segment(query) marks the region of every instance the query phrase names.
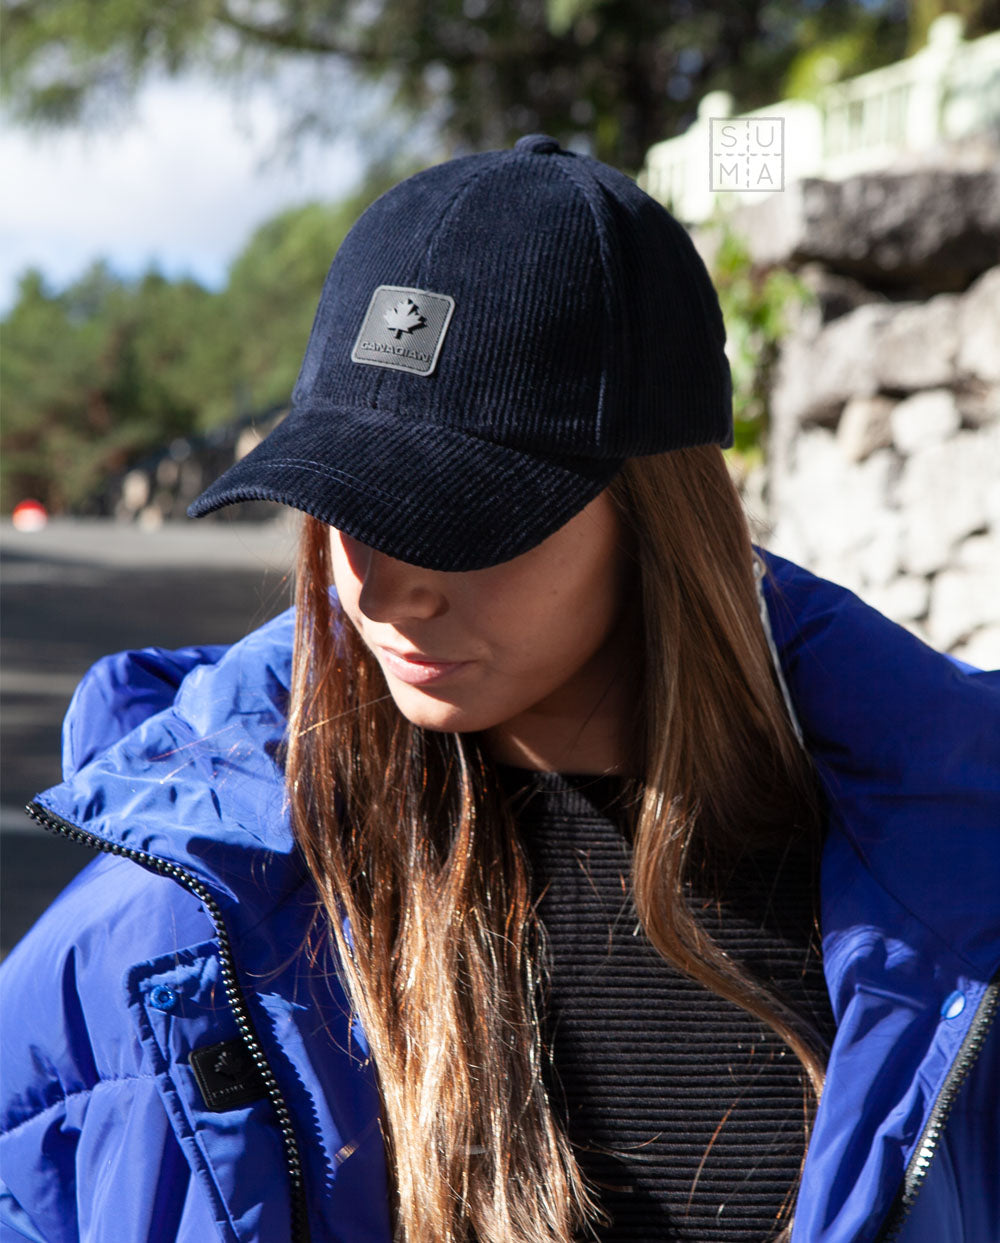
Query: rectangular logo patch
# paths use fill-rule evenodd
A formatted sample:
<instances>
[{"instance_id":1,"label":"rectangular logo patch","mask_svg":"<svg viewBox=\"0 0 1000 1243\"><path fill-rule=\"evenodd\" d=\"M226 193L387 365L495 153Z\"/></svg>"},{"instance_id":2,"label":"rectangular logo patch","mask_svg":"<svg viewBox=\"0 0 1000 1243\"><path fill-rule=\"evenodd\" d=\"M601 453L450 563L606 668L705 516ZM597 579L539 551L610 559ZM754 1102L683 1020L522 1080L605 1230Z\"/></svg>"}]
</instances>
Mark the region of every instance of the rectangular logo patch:
<instances>
[{"instance_id":1,"label":"rectangular logo patch","mask_svg":"<svg viewBox=\"0 0 1000 1243\"><path fill-rule=\"evenodd\" d=\"M267 1089L242 1040L236 1039L192 1050L188 1059L200 1089L206 1108L213 1112L221 1112L242 1107L267 1096Z\"/></svg>"},{"instance_id":2,"label":"rectangular logo patch","mask_svg":"<svg viewBox=\"0 0 1000 1243\"><path fill-rule=\"evenodd\" d=\"M434 371L455 305L454 299L449 296L412 288L388 286L379 286L374 292L351 355L354 362L394 369L417 375L429 375Z\"/></svg>"}]
</instances>

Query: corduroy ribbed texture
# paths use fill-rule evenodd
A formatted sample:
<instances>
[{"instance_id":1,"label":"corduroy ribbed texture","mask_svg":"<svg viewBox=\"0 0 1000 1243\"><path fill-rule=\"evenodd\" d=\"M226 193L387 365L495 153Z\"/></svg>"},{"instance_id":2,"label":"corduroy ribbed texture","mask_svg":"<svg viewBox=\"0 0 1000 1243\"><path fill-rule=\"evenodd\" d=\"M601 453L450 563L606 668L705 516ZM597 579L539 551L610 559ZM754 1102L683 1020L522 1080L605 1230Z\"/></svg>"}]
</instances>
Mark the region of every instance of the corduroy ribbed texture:
<instances>
[{"instance_id":1,"label":"corduroy ribbed texture","mask_svg":"<svg viewBox=\"0 0 1000 1243\"><path fill-rule=\"evenodd\" d=\"M573 778L503 769L502 781L515 806L547 937L551 981L545 1017L555 1065L554 1099L564 1111L578 1157L613 1222L598 1232L603 1243L648 1243L657 1238L691 1243L763 1243L786 1224L804 1147L802 1085L797 1060L762 1023L668 967L639 932L627 888L629 847L621 829L620 782L613 778ZM701 912L709 930L729 953L775 983L792 1005L830 1038L834 1026L812 928L811 876L803 860L761 855L753 868L734 878L725 907Z\"/></svg>"},{"instance_id":2,"label":"corduroy ribbed texture","mask_svg":"<svg viewBox=\"0 0 1000 1243\"><path fill-rule=\"evenodd\" d=\"M731 390L721 311L703 264L684 228L628 178L597 161L566 152L536 135L514 149L451 160L408 179L375 202L352 228L330 268L286 422L203 494L189 510L194 517L241 499L271 499L293 505L402 560L449 570L477 568L514 557L552 533L611 481L625 457L731 439ZM454 311L432 374L417 374L351 359L373 292L381 285L430 292L454 298Z\"/></svg>"}]
</instances>

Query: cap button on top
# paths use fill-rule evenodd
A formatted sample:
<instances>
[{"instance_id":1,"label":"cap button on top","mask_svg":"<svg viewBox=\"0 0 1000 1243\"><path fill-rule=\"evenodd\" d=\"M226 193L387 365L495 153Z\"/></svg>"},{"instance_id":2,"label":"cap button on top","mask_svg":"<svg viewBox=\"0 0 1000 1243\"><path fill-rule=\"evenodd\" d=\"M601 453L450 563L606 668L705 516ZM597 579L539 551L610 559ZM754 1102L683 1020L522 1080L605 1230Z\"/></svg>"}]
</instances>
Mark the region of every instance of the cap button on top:
<instances>
[{"instance_id":1,"label":"cap button on top","mask_svg":"<svg viewBox=\"0 0 1000 1243\"><path fill-rule=\"evenodd\" d=\"M519 138L515 145L515 150L538 154L553 154L561 151L559 142L550 136L542 134L531 134Z\"/></svg>"}]
</instances>

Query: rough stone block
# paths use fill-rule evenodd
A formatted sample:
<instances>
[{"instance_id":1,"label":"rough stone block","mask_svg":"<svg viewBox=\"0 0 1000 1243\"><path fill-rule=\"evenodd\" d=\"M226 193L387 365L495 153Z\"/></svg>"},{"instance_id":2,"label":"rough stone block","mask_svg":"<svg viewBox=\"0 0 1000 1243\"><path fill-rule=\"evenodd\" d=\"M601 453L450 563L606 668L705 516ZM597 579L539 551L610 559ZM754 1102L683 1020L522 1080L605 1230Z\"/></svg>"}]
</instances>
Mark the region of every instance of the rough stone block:
<instances>
[{"instance_id":1,"label":"rough stone block","mask_svg":"<svg viewBox=\"0 0 1000 1243\"><path fill-rule=\"evenodd\" d=\"M960 299L953 295L939 295L925 303L897 305L869 346L875 356L875 372L879 389L907 392L946 385L952 381L955 375L958 346L958 315Z\"/></svg>"},{"instance_id":2,"label":"rough stone block","mask_svg":"<svg viewBox=\"0 0 1000 1243\"><path fill-rule=\"evenodd\" d=\"M791 334L782 349L771 399L772 416L778 421L793 424L835 422L841 408L851 397L874 396L879 387L877 349L873 348L881 339L883 328L899 311L888 304L873 303L864 305L836 320L815 334L804 332Z\"/></svg>"},{"instance_id":3,"label":"rough stone block","mask_svg":"<svg viewBox=\"0 0 1000 1243\"><path fill-rule=\"evenodd\" d=\"M794 247L793 254L798 260L820 260L832 269L881 287L893 286L904 292L958 291L995 262L1000 248L1000 169L971 171L930 168L906 173L872 173L837 181L809 180L803 183L800 201L801 220L790 219L782 232ZM784 209L794 212L798 204L793 200Z\"/></svg>"},{"instance_id":4,"label":"rough stone block","mask_svg":"<svg viewBox=\"0 0 1000 1243\"><path fill-rule=\"evenodd\" d=\"M824 325L863 305L875 302L887 303L886 297L877 291L867 288L859 280L832 272L817 263L810 263L803 266L797 276L812 294L819 312L820 321Z\"/></svg>"},{"instance_id":5,"label":"rough stone block","mask_svg":"<svg viewBox=\"0 0 1000 1243\"><path fill-rule=\"evenodd\" d=\"M810 428L802 431L795 443L795 457L790 469L772 475L771 514L775 527L772 541L780 543L776 550L795 559L809 559L827 549L839 530L837 510L838 500L846 484L847 468L837 449L833 433L823 428Z\"/></svg>"},{"instance_id":6,"label":"rough stone block","mask_svg":"<svg viewBox=\"0 0 1000 1243\"><path fill-rule=\"evenodd\" d=\"M860 592L865 601L891 619L901 623L918 621L927 613L930 596L930 585L927 579L921 576L901 576L882 586L867 586Z\"/></svg>"},{"instance_id":7,"label":"rough stone block","mask_svg":"<svg viewBox=\"0 0 1000 1243\"><path fill-rule=\"evenodd\" d=\"M812 554L803 537L803 533L790 516L778 519L773 525L765 547L779 555L815 571Z\"/></svg>"},{"instance_id":8,"label":"rough stone block","mask_svg":"<svg viewBox=\"0 0 1000 1243\"><path fill-rule=\"evenodd\" d=\"M928 446L943 443L960 429L961 419L953 392L946 389L935 389L915 394L899 403L891 413L892 439L901 453L908 455Z\"/></svg>"},{"instance_id":9,"label":"rough stone block","mask_svg":"<svg viewBox=\"0 0 1000 1243\"><path fill-rule=\"evenodd\" d=\"M971 427L979 427L1000 421L1000 384L985 384L981 382L973 382L956 392L956 399L963 422ZM1000 337L997 337L997 349L1000 354Z\"/></svg>"},{"instance_id":10,"label":"rough stone block","mask_svg":"<svg viewBox=\"0 0 1000 1243\"><path fill-rule=\"evenodd\" d=\"M1000 383L1000 265L985 273L970 287L961 300L959 323L959 345L956 363L959 373L993 383Z\"/></svg>"},{"instance_id":11,"label":"rough stone block","mask_svg":"<svg viewBox=\"0 0 1000 1243\"><path fill-rule=\"evenodd\" d=\"M740 206L731 213L731 224L747 242L754 261L760 264L802 264L817 261L831 271L904 296L925 296L930 292L960 291L994 263L1000 248L1000 171L991 167L975 168L930 168L892 173L873 172L837 181L808 179L790 184L783 193L767 196L761 202Z\"/></svg>"},{"instance_id":12,"label":"rough stone block","mask_svg":"<svg viewBox=\"0 0 1000 1243\"><path fill-rule=\"evenodd\" d=\"M963 568L943 570L933 579L927 623L927 629L933 644L943 650L948 650L980 629L989 626L1000 624L1000 594L997 589L997 577L987 568Z\"/></svg>"},{"instance_id":13,"label":"rough stone block","mask_svg":"<svg viewBox=\"0 0 1000 1243\"><path fill-rule=\"evenodd\" d=\"M885 511L876 518L870 538L857 554L857 564L859 572L866 587L884 588L900 573L903 535L903 523L900 515L893 511Z\"/></svg>"},{"instance_id":14,"label":"rough stone block","mask_svg":"<svg viewBox=\"0 0 1000 1243\"><path fill-rule=\"evenodd\" d=\"M793 558L805 559L820 572L844 582L843 564L848 564L852 586L862 582L857 553L873 541L889 514L889 495L896 469L895 455L885 449L877 452L859 465L848 464L838 449L834 435L823 428L806 429L797 441L795 462L791 471L774 480L771 503L775 550Z\"/></svg>"},{"instance_id":15,"label":"rough stone block","mask_svg":"<svg viewBox=\"0 0 1000 1243\"><path fill-rule=\"evenodd\" d=\"M955 379L958 348L958 297L942 294L923 304L870 303L859 307L817 331L808 321L787 337L779 359L771 401L772 417L777 424L792 427L806 423L835 425L841 410L850 399L872 397L881 391L911 392L950 385Z\"/></svg>"},{"instance_id":16,"label":"rough stone block","mask_svg":"<svg viewBox=\"0 0 1000 1243\"><path fill-rule=\"evenodd\" d=\"M991 568L997 577L998 593L1000 595L1000 529L992 532L972 536L961 543L956 550L955 561L957 565L973 568Z\"/></svg>"},{"instance_id":17,"label":"rough stone block","mask_svg":"<svg viewBox=\"0 0 1000 1243\"><path fill-rule=\"evenodd\" d=\"M954 648L954 655L980 669L991 670L1000 669L1000 623L976 630L967 641Z\"/></svg>"},{"instance_id":18,"label":"rough stone block","mask_svg":"<svg viewBox=\"0 0 1000 1243\"><path fill-rule=\"evenodd\" d=\"M860 462L877 450L891 446L893 439L890 417L895 405L893 400L881 395L870 397L854 397L847 401L837 426L837 441L841 451L849 462Z\"/></svg>"},{"instance_id":19,"label":"rough stone block","mask_svg":"<svg viewBox=\"0 0 1000 1243\"><path fill-rule=\"evenodd\" d=\"M846 555L818 557L814 564L814 571L821 576L839 584L848 590L860 596L864 588L857 566L857 560L853 554Z\"/></svg>"},{"instance_id":20,"label":"rough stone block","mask_svg":"<svg viewBox=\"0 0 1000 1243\"><path fill-rule=\"evenodd\" d=\"M993 456L986 459L988 468L991 463L996 476L987 487L985 505L987 517L987 526L996 531L1000 531L1000 465L996 456L1000 453L1000 436L994 435L992 450L988 449L987 453L992 452Z\"/></svg>"},{"instance_id":21,"label":"rough stone block","mask_svg":"<svg viewBox=\"0 0 1000 1243\"><path fill-rule=\"evenodd\" d=\"M903 565L912 573L933 573L949 565L954 547L962 538L989 528L992 496L997 489L997 464L1000 459L1000 430L999 426L985 431L961 431L948 442L921 449L904 463L896 494L904 519Z\"/></svg>"}]
</instances>

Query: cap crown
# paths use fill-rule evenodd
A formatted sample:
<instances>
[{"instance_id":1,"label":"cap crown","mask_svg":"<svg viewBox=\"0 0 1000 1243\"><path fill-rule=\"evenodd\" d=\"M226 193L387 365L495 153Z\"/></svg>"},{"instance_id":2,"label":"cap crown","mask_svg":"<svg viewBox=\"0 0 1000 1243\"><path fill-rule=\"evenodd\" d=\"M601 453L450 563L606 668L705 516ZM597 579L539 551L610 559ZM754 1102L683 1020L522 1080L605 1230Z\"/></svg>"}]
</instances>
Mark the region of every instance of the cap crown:
<instances>
[{"instance_id":1,"label":"cap crown","mask_svg":"<svg viewBox=\"0 0 1000 1243\"><path fill-rule=\"evenodd\" d=\"M512 150L471 156L432 167L388 191L365 212L344 240L328 274L293 399L293 408L321 412L376 410L386 418L450 428L512 447L609 459L731 439L731 391L721 312L705 268L684 228L628 178L589 158L562 151L552 140L533 135ZM374 316L419 353L420 335L430 346L419 291L452 301L451 316L436 315L433 367L414 362L406 371L379 362L376 350L361 350L361 329ZM379 286L400 292L400 302L372 302Z\"/></svg>"}]
</instances>

